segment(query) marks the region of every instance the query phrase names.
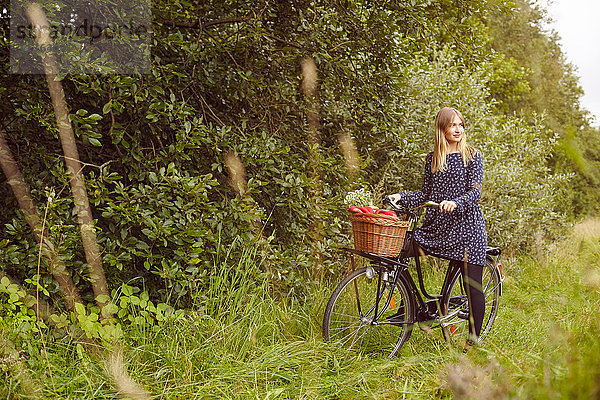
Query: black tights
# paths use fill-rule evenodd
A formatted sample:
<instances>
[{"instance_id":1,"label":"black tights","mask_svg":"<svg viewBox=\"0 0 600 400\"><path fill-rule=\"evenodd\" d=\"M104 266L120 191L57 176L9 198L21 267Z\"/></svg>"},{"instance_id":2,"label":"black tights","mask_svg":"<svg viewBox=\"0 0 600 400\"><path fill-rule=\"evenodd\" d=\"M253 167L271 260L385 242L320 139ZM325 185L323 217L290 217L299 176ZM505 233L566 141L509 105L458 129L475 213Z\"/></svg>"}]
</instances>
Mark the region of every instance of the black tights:
<instances>
[{"instance_id":1,"label":"black tights","mask_svg":"<svg viewBox=\"0 0 600 400\"><path fill-rule=\"evenodd\" d=\"M459 267L461 270L463 281L463 287L468 297L469 301L470 314L469 323L469 332L476 337L479 337L482 327L485 310L485 299L484 294L482 291L482 277L483 267L478 265L467 263L460 261L452 260L450 263L450 267Z\"/></svg>"}]
</instances>

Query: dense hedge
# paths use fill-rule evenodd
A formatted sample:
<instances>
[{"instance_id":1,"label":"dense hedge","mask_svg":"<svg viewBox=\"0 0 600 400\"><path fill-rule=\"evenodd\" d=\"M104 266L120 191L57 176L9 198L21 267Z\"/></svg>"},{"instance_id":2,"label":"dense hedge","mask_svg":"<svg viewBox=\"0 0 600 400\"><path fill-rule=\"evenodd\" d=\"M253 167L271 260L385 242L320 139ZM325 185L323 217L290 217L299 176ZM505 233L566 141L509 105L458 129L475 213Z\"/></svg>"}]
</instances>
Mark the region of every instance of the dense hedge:
<instances>
[{"instance_id":1,"label":"dense hedge","mask_svg":"<svg viewBox=\"0 0 600 400\"><path fill-rule=\"evenodd\" d=\"M424 156L431 148L433 116L442 105L458 106L467 118L469 139L483 151L487 173L483 203L492 242L511 250L526 249L565 226L568 175L552 173L547 162L556 136L530 113L526 119L502 114L502 105L511 104L528 88L524 70L502 54L491 50L484 16L512 12L509 2L474 1L454 3L423 1L404 2L356 1L271 3L225 2L194 5L181 1L155 3L152 75L65 76L63 80L79 145L109 284L116 288L122 281L145 287L157 298L190 301L190 293L205 289L222 260L242 254L243 248L256 247L263 261L263 271L281 290L302 289L307 280L319 279L342 268L336 249L348 243L348 229L342 199L349 190L367 186L381 193L420 187ZM51 234L81 290L90 293L51 107L42 76L2 76L0 112L5 116L3 127L42 213L50 195L48 222ZM24 282L36 273L36 247L5 181L1 183L0 261L7 273ZM315 60L318 74L318 131L307 124L307 110L312 106L302 91L301 62L308 58ZM360 158L360 175L349 174L338 138L344 134L352 137ZM228 154L242 161L247 188L238 193L226 161ZM42 281L53 295L58 289L46 272Z\"/></svg>"}]
</instances>

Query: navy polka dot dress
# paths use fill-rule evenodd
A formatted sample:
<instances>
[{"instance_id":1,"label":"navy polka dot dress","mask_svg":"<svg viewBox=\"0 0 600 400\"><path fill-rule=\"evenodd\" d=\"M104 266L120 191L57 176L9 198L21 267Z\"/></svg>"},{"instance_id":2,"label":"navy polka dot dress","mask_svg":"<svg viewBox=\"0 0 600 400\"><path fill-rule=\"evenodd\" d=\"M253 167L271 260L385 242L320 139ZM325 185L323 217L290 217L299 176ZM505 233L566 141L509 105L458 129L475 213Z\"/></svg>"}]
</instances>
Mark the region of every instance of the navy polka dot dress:
<instances>
[{"instance_id":1,"label":"navy polka dot dress","mask_svg":"<svg viewBox=\"0 0 600 400\"><path fill-rule=\"evenodd\" d=\"M428 254L451 260L466 261L472 264L483 266L485 262L487 238L483 216L478 202L480 198L483 179L483 163L481 154L478 150L471 161L465 168L461 153L451 153L447 155L446 163L446 169L432 174L431 167L433 152L427 155L423 185L421 191L415 192L401 192L401 203L406 207L411 208L416 207L428 201L440 202L444 200L454 201L458 206L452 213L444 213L435 208L428 208L422 225L415 230L415 238L419 246Z\"/></svg>"}]
</instances>

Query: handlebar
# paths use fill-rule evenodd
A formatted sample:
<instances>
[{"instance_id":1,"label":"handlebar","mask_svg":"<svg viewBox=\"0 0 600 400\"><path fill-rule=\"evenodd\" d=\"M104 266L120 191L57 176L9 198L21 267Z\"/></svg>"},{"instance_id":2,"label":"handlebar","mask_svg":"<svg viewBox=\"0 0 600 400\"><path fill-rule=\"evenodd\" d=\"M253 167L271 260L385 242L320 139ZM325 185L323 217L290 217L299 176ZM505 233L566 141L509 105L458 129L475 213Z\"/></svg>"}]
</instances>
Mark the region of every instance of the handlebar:
<instances>
[{"instance_id":1,"label":"handlebar","mask_svg":"<svg viewBox=\"0 0 600 400\"><path fill-rule=\"evenodd\" d=\"M394 209L404 210L406 208L396 203L393 199L388 196L384 196L383 200L383 204L387 204L391 205ZM427 202L417 207L410 209L413 211L417 210L423 207L430 207L439 208L441 204L431 201L427 201Z\"/></svg>"},{"instance_id":2,"label":"handlebar","mask_svg":"<svg viewBox=\"0 0 600 400\"><path fill-rule=\"evenodd\" d=\"M417 207L417 208L426 207L430 207L439 208L440 206L440 204L432 201L429 201L425 203Z\"/></svg>"}]
</instances>

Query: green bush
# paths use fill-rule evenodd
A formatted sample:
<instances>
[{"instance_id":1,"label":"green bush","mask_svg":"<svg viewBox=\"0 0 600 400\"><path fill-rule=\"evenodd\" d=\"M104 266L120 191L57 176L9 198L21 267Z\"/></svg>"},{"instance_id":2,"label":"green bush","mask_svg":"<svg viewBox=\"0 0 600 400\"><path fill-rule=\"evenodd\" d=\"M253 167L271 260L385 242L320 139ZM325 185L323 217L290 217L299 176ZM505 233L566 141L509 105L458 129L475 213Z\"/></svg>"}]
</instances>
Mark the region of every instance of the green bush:
<instances>
[{"instance_id":1,"label":"green bush","mask_svg":"<svg viewBox=\"0 0 600 400\"><path fill-rule=\"evenodd\" d=\"M264 3L259 14L250 3L197 4L155 3L152 72L146 75L61 75L70 109L110 287L114 289L133 278L144 281L153 301L192 304L193 290L208 289L211 267L229 245L237 247L230 257L238 260L246 247L258 247L262 271L279 290L306 294L306 282L341 272L339 248L349 244L349 227L342 199L348 191L369 186L377 193L419 189L425 155L431 149L433 116L442 105L453 105L464 111L472 143L483 150L487 173L483 204L492 242L513 249L525 249L564 225L563 210L557 207L567 177L548 172L545 153L551 151L548 133L542 126L500 116L494 95L514 102L524 90L523 71L487 47L490 39L483 20L487 12L508 12L508 5L473 0L457 8L446 2L415 1L409 5L359 1L336 3ZM51 235L85 300L92 296L62 160L53 113L43 76L19 76L17 88L13 78L2 77L8 100L0 105L3 115L12 116L4 129L42 213L51 190L56 193L47 217ZM6 228L0 240L0 256L10 274L23 281L37 270L36 246L13 201L5 199L0 222ZM314 110L302 91L301 62L308 57L315 61L318 72L316 106ZM245 168L247 190L241 195L231 185L225 155L235 153ZM360 174L348 173L338 139L342 134L353 138L359 157ZM58 291L48 271L42 271L42 281L52 297ZM307 109L318 112L318 130L307 123ZM200 30L189 21L216 21ZM0 183L0 193L11 196L6 183ZM456 26L451 35L445 27L447 22Z\"/></svg>"}]
</instances>

